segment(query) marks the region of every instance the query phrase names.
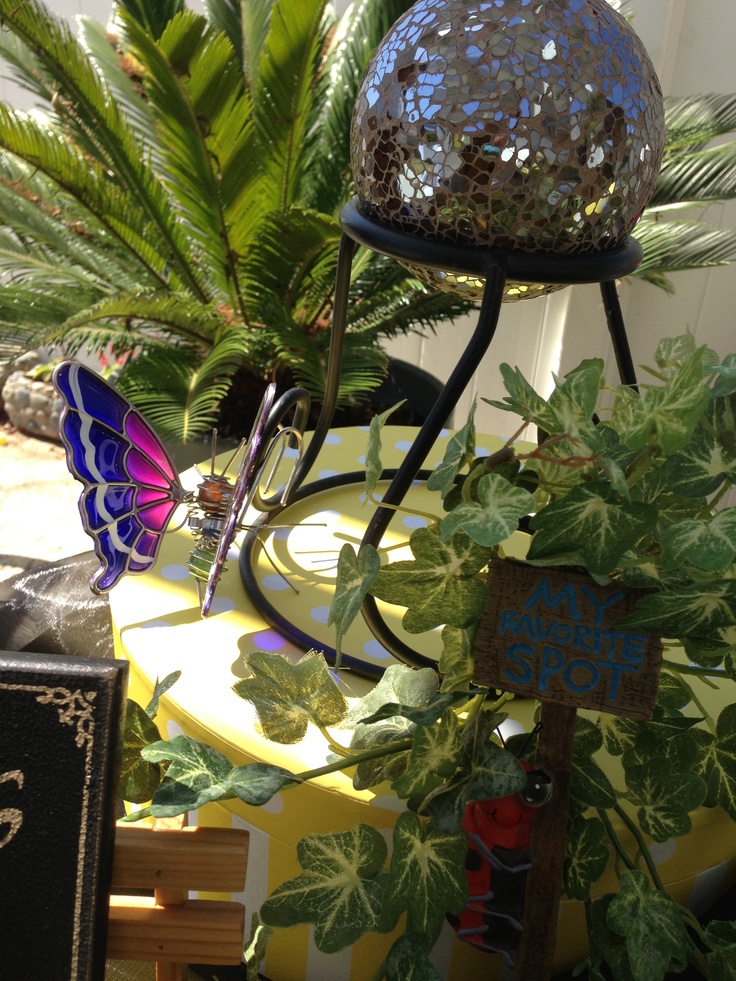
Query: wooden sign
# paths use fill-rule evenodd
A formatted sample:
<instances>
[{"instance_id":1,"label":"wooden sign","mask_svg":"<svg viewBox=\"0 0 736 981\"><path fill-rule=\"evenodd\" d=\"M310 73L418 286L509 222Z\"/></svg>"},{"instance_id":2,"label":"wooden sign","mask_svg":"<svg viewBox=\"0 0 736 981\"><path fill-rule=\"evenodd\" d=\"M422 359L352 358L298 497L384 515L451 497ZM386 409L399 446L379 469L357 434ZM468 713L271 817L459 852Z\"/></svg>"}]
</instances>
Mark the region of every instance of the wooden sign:
<instances>
[{"instance_id":1,"label":"wooden sign","mask_svg":"<svg viewBox=\"0 0 736 981\"><path fill-rule=\"evenodd\" d=\"M597 586L584 572L538 568L506 559L491 563L488 578L490 595L477 635L474 681L481 685L578 708L592 709L643 721L651 717L657 692L662 647L660 639L644 632L616 630L615 624L634 610L637 591L622 585Z\"/></svg>"},{"instance_id":2,"label":"wooden sign","mask_svg":"<svg viewBox=\"0 0 736 981\"><path fill-rule=\"evenodd\" d=\"M0 921L2 933L0 977L21 981L101 981L104 977L105 942L114 835L117 777L119 770L127 662L0 652Z\"/></svg>"}]
</instances>

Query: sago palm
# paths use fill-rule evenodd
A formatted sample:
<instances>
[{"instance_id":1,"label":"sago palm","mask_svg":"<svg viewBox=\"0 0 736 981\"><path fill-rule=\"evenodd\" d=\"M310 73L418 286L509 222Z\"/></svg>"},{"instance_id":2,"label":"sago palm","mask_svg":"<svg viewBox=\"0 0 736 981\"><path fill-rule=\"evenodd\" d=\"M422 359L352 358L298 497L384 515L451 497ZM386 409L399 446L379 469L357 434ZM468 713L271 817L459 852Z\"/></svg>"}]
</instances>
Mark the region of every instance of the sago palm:
<instances>
[{"instance_id":1,"label":"sago palm","mask_svg":"<svg viewBox=\"0 0 736 981\"><path fill-rule=\"evenodd\" d=\"M665 100L665 148L662 165L653 197L633 233L644 249L644 260L635 275L674 293L674 285L667 274L678 271L725 264L736 260L736 230L732 228L717 228L703 221L686 218L683 213L736 198L736 141L710 143L736 131L736 96L707 94L681 97L670 97Z\"/></svg>"},{"instance_id":2,"label":"sago palm","mask_svg":"<svg viewBox=\"0 0 736 981\"><path fill-rule=\"evenodd\" d=\"M0 104L0 274L0 331L5 341L56 341L69 353L82 346L134 352L120 385L167 437L184 439L210 426L234 376L300 382L319 397L323 386L342 203L349 197L349 125L356 90L372 50L409 0L360 0L338 23L327 0L205 0L206 17L187 9L181 0L120 0L114 11L114 35L93 20L81 18L79 39L38 0L0 0L1 51L17 79L48 107L45 112L20 113ZM342 391L345 396L374 387L384 370L380 339L421 324L430 325L464 309L456 299L429 292L394 262L364 251L353 266L350 322L342 374Z\"/></svg>"}]
</instances>

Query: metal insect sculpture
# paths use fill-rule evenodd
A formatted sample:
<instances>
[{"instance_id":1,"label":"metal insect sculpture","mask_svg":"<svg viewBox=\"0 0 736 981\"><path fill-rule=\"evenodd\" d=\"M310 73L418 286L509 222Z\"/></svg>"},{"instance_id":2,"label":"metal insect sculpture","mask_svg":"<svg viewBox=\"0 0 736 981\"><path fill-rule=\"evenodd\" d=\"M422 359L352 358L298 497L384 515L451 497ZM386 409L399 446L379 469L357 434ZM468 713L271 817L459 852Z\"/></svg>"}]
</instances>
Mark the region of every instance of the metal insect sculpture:
<instances>
[{"instance_id":1,"label":"metal insect sculpture","mask_svg":"<svg viewBox=\"0 0 736 981\"><path fill-rule=\"evenodd\" d=\"M448 913L448 919L459 938L481 950L500 954L509 967L514 967L514 953L518 947L521 934L527 873L531 868L529 849L531 822L538 809L549 801L552 791L550 779L545 773L522 761L522 765L527 772L527 783L518 793L499 799L472 801L466 808L462 825L468 837L466 872L469 890L468 906L457 916Z\"/></svg>"},{"instance_id":2,"label":"metal insect sculpture","mask_svg":"<svg viewBox=\"0 0 736 981\"><path fill-rule=\"evenodd\" d=\"M183 489L174 464L158 436L134 406L95 372L75 361L65 361L55 368L52 381L63 402L59 427L69 470L85 486L78 503L84 529L91 537L101 565L89 582L94 593L108 592L124 575L145 573L154 567L163 536L180 503L188 509L188 525L196 540L187 565L191 576L196 580L202 616L208 616L229 548L274 451L296 439L301 450L301 432L296 426L282 428L270 442L266 441L284 410L309 397L303 390L293 390L275 404L275 384L268 385L251 432L222 471L215 473L215 433L213 439L211 471L193 492ZM233 483L225 474L239 451L243 454ZM278 499L284 501L291 488L288 480ZM278 464L278 457L271 465L272 475Z\"/></svg>"}]
</instances>

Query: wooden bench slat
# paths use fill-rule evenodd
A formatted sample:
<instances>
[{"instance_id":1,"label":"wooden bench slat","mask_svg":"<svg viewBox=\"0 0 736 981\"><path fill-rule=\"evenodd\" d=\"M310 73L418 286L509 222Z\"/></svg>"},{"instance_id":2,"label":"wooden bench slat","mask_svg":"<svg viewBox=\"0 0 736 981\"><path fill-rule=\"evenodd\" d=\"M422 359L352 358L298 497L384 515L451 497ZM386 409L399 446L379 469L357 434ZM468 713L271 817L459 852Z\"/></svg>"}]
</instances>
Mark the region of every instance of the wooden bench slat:
<instances>
[{"instance_id":1,"label":"wooden bench slat","mask_svg":"<svg viewBox=\"0 0 736 981\"><path fill-rule=\"evenodd\" d=\"M247 831L238 829L197 827L172 831L119 825L116 830L115 849L112 880L113 888L136 888L177 889L230 893L239 892L243 889L246 873L249 835Z\"/></svg>"},{"instance_id":2,"label":"wooden bench slat","mask_svg":"<svg viewBox=\"0 0 736 981\"><path fill-rule=\"evenodd\" d=\"M223 901L190 900L183 906L166 907L156 906L152 900L145 897L111 897L108 931L107 957L111 959L149 960L173 963L238 964L242 957L244 930L244 908L242 904Z\"/></svg>"}]
</instances>

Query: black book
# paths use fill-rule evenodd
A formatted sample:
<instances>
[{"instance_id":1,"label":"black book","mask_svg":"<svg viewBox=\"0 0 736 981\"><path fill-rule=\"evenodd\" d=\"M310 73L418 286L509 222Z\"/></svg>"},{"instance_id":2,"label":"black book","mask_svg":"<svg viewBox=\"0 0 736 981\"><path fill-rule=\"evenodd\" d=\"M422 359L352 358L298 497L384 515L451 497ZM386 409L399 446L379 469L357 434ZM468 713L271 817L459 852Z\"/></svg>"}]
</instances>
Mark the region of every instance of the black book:
<instances>
[{"instance_id":1,"label":"black book","mask_svg":"<svg viewBox=\"0 0 736 981\"><path fill-rule=\"evenodd\" d=\"M0 652L0 981L103 981L105 964L105 944L116 813L116 784L119 771L127 673L127 662L32 654Z\"/></svg>"}]
</instances>

